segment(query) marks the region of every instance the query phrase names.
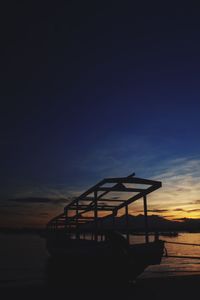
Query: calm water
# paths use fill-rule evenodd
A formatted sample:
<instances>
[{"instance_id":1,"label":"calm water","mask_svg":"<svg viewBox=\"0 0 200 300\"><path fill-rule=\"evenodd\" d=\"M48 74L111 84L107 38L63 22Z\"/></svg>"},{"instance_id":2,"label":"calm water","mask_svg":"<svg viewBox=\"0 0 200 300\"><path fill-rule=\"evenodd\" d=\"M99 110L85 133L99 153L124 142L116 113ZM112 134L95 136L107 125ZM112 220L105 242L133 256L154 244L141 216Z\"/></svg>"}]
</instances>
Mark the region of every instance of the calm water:
<instances>
[{"instance_id":1,"label":"calm water","mask_svg":"<svg viewBox=\"0 0 200 300\"><path fill-rule=\"evenodd\" d=\"M171 258L163 257L161 265L157 265L148 267L145 271L139 278L155 277L189 275L200 274L200 259L176 258ZM200 257L200 246L176 245L177 244L166 243L165 246L167 250L168 255L170 255ZM200 244L200 233L181 233L176 237L172 237L160 236L160 239L171 242L189 243L194 244ZM132 237L131 240L133 242L140 242L144 241L144 237Z\"/></svg>"},{"instance_id":2,"label":"calm water","mask_svg":"<svg viewBox=\"0 0 200 300\"><path fill-rule=\"evenodd\" d=\"M45 278L45 268L48 258L48 254L45 247L45 240L36 235L6 235L0 234L0 286L9 285L7 286L43 283ZM183 275L200 274L200 260L185 259L163 258L161 265L148 267L140 277L143 278L151 277L176 276ZM165 244L169 255L177 255L200 256L200 247L188 246L182 246L170 244ZM160 238L168 241L192 243L200 244L200 233L183 233L176 237L171 238L162 236ZM134 237L132 236L130 241L138 243L143 241L143 237Z\"/></svg>"}]
</instances>

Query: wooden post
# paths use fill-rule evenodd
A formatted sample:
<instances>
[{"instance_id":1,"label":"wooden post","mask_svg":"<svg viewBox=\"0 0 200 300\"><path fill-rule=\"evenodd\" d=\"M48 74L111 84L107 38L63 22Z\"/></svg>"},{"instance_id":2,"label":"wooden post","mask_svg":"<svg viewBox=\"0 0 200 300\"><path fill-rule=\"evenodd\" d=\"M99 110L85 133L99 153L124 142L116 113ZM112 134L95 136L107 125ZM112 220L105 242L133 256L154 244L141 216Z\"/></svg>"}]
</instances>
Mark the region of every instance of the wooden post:
<instances>
[{"instance_id":1,"label":"wooden post","mask_svg":"<svg viewBox=\"0 0 200 300\"><path fill-rule=\"evenodd\" d=\"M148 227L148 221L147 206L147 201L146 194L143 198L144 209L144 213L145 229L145 240L147 244L149 242Z\"/></svg>"},{"instance_id":2,"label":"wooden post","mask_svg":"<svg viewBox=\"0 0 200 300\"><path fill-rule=\"evenodd\" d=\"M98 220L98 216L97 201L97 192L95 189L94 194L94 211L95 227L95 241L99 240L98 239L98 235L97 231L98 227L97 229L98 225L98 221L97 218Z\"/></svg>"},{"instance_id":3,"label":"wooden post","mask_svg":"<svg viewBox=\"0 0 200 300\"><path fill-rule=\"evenodd\" d=\"M130 240L129 231L129 220L128 209L128 205L125 206L126 221L126 232L128 233L126 233L128 244Z\"/></svg>"}]
</instances>

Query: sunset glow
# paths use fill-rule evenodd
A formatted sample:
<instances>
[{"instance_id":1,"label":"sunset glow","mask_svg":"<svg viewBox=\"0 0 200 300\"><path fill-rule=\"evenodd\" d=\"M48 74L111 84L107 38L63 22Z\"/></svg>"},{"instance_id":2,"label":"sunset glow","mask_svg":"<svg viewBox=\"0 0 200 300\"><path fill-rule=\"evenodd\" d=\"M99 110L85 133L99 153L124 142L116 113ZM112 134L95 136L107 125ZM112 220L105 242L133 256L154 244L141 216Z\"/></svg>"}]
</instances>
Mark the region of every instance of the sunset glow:
<instances>
[{"instance_id":1,"label":"sunset glow","mask_svg":"<svg viewBox=\"0 0 200 300\"><path fill-rule=\"evenodd\" d=\"M188 159L184 158L170 161L168 163L167 171L162 171L166 162L162 166L159 162L159 167L155 165L153 179L160 180L162 181L162 188L156 191L148 196L148 215L158 215L171 220L177 220L181 221L185 218L199 218L200 208L200 202L199 198L200 192L200 161L196 159ZM27 197L32 193L26 193L24 190L21 197L12 198L8 200L2 209L1 226L14 226L14 224L19 224L19 226L37 226L35 227L43 226L54 216L62 212L65 205L75 197L81 194L84 190L79 190L75 187L67 192L67 184L66 187L57 190L57 194L63 196L63 198L52 197L51 194L52 189L49 189L48 193L44 193L42 198L42 191L38 195L33 190L32 194L35 194L35 198ZM130 214L134 215L143 214L143 203L141 198L130 206ZM123 209L118 215L124 214ZM142 172L147 173L145 169ZM91 185L95 183L92 181ZM87 189L89 185L84 188ZM108 172L111 173L112 169Z\"/></svg>"}]
</instances>

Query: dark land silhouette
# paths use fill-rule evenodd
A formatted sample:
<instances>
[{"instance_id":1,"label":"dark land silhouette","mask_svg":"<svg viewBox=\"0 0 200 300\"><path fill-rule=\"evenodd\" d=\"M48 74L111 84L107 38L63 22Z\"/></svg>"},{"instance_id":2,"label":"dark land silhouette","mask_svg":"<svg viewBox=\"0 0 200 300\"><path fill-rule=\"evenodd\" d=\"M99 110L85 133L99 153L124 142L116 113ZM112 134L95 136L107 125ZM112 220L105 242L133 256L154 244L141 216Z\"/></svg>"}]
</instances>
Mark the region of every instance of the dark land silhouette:
<instances>
[{"instance_id":1,"label":"dark land silhouette","mask_svg":"<svg viewBox=\"0 0 200 300\"><path fill-rule=\"evenodd\" d=\"M200 232L200 219L195 219L185 218L180 221L172 221L158 215L148 215L148 223L149 231L177 231L196 232ZM45 237L46 228L20 228L2 227L0 229L0 233L9 234L9 233L20 234L38 234ZM142 214L135 216L129 215L130 232L135 233L144 232L144 216ZM124 216L121 217L117 217L115 223L116 221L116 226L119 230L124 231L126 221ZM108 219L104 221L105 225L108 229L112 226L112 219Z\"/></svg>"}]
</instances>

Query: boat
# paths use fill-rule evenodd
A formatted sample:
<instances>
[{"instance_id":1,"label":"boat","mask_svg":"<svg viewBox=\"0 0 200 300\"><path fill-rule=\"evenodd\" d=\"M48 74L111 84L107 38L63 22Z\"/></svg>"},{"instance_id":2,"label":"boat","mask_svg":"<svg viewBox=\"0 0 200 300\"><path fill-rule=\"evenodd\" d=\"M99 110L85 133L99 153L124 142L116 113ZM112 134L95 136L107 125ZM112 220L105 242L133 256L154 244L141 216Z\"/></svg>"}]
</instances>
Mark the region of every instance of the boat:
<instances>
[{"instance_id":1,"label":"boat","mask_svg":"<svg viewBox=\"0 0 200 300\"><path fill-rule=\"evenodd\" d=\"M160 264L163 255L164 245L156 233L154 241L150 241L148 227L148 218L147 195L160 188L162 183L158 181L135 177L135 173L125 177L105 178L66 205L63 212L49 221L47 225L46 245L50 256L48 267L48 275L51 281L55 282L55 273L58 283L69 281L74 282L87 280L97 282L102 281L106 282L129 281L134 280L150 265ZM130 239L130 232L134 229L129 227L129 209L132 204L139 199L143 199L144 214L145 242L138 244L131 244ZM126 221L125 228L119 229L116 222L118 213L123 211Z\"/></svg>"}]
</instances>

